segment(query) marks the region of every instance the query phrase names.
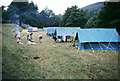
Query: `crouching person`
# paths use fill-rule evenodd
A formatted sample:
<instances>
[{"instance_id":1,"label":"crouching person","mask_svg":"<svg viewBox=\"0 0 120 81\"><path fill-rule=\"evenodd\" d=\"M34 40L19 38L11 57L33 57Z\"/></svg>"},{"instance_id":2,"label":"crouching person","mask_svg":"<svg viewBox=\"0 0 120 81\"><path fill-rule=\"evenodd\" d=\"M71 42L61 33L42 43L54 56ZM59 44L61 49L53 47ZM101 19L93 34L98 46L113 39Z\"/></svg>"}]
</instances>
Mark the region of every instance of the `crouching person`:
<instances>
[{"instance_id":1,"label":"crouching person","mask_svg":"<svg viewBox=\"0 0 120 81\"><path fill-rule=\"evenodd\" d=\"M38 36L39 40L40 44L41 43L41 39L43 39L43 37L44 36L40 35Z\"/></svg>"},{"instance_id":2,"label":"crouching person","mask_svg":"<svg viewBox=\"0 0 120 81\"><path fill-rule=\"evenodd\" d=\"M55 36L53 36L54 41L56 42L57 41L57 37Z\"/></svg>"}]
</instances>

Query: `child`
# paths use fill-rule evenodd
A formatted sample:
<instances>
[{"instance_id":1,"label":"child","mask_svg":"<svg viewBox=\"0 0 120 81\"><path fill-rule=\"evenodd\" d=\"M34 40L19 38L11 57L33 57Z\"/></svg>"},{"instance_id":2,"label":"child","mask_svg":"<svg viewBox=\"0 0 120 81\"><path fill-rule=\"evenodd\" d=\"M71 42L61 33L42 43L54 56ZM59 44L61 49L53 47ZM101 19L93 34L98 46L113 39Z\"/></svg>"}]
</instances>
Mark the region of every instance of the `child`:
<instances>
[{"instance_id":1,"label":"child","mask_svg":"<svg viewBox=\"0 0 120 81\"><path fill-rule=\"evenodd\" d=\"M42 37L43 39L42 35L39 35L38 37L39 39L40 44L41 42Z\"/></svg>"}]
</instances>

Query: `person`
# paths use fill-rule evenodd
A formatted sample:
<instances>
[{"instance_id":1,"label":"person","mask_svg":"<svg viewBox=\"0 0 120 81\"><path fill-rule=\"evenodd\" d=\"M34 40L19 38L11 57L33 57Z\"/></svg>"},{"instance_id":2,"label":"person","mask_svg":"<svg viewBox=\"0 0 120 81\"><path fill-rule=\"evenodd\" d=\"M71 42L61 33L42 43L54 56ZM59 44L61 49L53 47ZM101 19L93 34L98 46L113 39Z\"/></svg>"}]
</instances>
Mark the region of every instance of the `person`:
<instances>
[{"instance_id":1,"label":"person","mask_svg":"<svg viewBox=\"0 0 120 81\"><path fill-rule=\"evenodd\" d=\"M66 36L64 34L62 37L62 41L65 42L66 40Z\"/></svg>"},{"instance_id":2,"label":"person","mask_svg":"<svg viewBox=\"0 0 120 81\"><path fill-rule=\"evenodd\" d=\"M58 40L57 39L57 37L55 36L53 36L54 41Z\"/></svg>"},{"instance_id":3,"label":"person","mask_svg":"<svg viewBox=\"0 0 120 81\"><path fill-rule=\"evenodd\" d=\"M74 38L73 45L71 46L76 47L76 43L78 39L78 34L77 32Z\"/></svg>"},{"instance_id":4,"label":"person","mask_svg":"<svg viewBox=\"0 0 120 81\"><path fill-rule=\"evenodd\" d=\"M20 38L18 38L17 41L17 43L20 43Z\"/></svg>"},{"instance_id":5,"label":"person","mask_svg":"<svg viewBox=\"0 0 120 81\"><path fill-rule=\"evenodd\" d=\"M17 43L22 44L24 43L21 42L21 38L18 38L17 41Z\"/></svg>"},{"instance_id":6,"label":"person","mask_svg":"<svg viewBox=\"0 0 120 81\"><path fill-rule=\"evenodd\" d=\"M16 30L12 31L14 32L14 38L17 38L18 32L17 28Z\"/></svg>"},{"instance_id":7,"label":"person","mask_svg":"<svg viewBox=\"0 0 120 81\"><path fill-rule=\"evenodd\" d=\"M27 40L29 40L29 32L25 33L27 34Z\"/></svg>"},{"instance_id":8,"label":"person","mask_svg":"<svg viewBox=\"0 0 120 81\"><path fill-rule=\"evenodd\" d=\"M62 36L58 36L58 42L62 42L61 41Z\"/></svg>"},{"instance_id":9,"label":"person","mask_svg":"<svg viewBox=\"0 0 120 81\"><path fill-rule=\"evenodd\" d=\"M17 38L17 32L15 30L14 37L15 38Z\"/></svg>"},{"instance_id":10,"label":"person","mask_svg":"<svg viewBox=\"0 0 120 81\"><path fill-rule=\"evenodd\" d=\"M42 37L43 39L42 35L39 35L38 37L39 39L40 44L41 42Z\"/></svg>"},{"instance_id":11,"label":"person","mask_svg":"<svg viewBox=\"0 0 120 81\"><path fill-rule=\"evenodd\" d=\"M20 31L17 31L17 36L18 40L17 38L17 43L22 44L23 44L21 41Z\"/></svg>"},{"instance_id":12,"label":"person","mask_svg":"<svg viewBox=\"0 0 120 81\"><path fill-rule=\"evenodd\" d=\"M31 31L30 36L31 41L32 39L32 37L33 33Z\"/></svg>"}]
</instances>

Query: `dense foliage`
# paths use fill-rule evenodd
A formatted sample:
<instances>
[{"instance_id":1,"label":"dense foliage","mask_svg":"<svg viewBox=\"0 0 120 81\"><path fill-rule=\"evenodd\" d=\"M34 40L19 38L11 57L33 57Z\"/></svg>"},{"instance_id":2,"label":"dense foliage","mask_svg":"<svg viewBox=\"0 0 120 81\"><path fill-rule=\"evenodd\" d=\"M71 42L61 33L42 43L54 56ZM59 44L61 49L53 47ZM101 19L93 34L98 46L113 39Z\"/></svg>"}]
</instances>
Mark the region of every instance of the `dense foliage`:
<instances>
[{"instance_id":1,"label":"dense foliage","mask_svg":"<svg viewBox=\"0 0 120 81\"><path fill-rule=\"evenodd\" d=\"M84 27L85 24L87 20L86 19L86 15L84 11L79 9L77 6L72 6L71 8L67 8L66 12L65 13L62 18L61 22L61 26L72 27L70 26L75 27Z\"/></svg>"},{"instance_id":2,"label":"dense foliage","mask_svg":"<svg viewBox=\"0 0 120 81\"><path fill-rule=\"evenodd\" d=\"M107 28L116 28L119 33L120 33L120 13L119 15L120 11L120 2L105 2L104 5L105 5L97 16L95 16L88 20L88 22L86 24L87 27L92 27Z\"/></svg>"},{"instance_id":3,"label":"dense foliage","mask_svg":"<svg viewBox=\"0 0 120 81\"><path fill-rule=\"evenodd\" d=\"M82 8L81 9L86 12L87 16L88 19L92 17L97 15L100 11L103 6L104 8L104 2L98 2L84 7Z\"/></svg>"},{"instance_id":4,"label":"dense foliage","mask_svg":"<svg viewBox=\"0 0 120 81\"><path fill-rule=\"evenodd\" d=\"M2 21L3 23L8 22L13 23L17 23L19 19L20 24L25 23L23 24L28 24L32 26L36 26L40 27L45 26L59 26L59 21L60 21L59 19L60 15L55 15L53 11L47 8L46 8L39 13L38 10L37 4L36 6L33 2L28 3L28 1L24 2L15 2L15 0L13 0L13 2L9 5L7 10L4 10L4 6L0 7L2 8L3 16Z\"/></svg>"},{"instance_id":5,"label":"dense foliage","mask_svg":"<svg viewBox=\"0 0 120 81\"><path fill-rule=\"evenodd\" d=\"M38 12L38 7L32 2L28 3L27 0L25 1L27 2L13 2L16 0L12 0L14 1L9 5L7 10L6 11L4 6L0 7L0 11L2 12L2 18L0 18L0 21L1 19L3 23L7 22L14 23L18 20L21 22L19 23L27 24L33 26L41 27L48 26L53 26L57 27L58 26L73 27L77 27L94 28L98 28L96 27L103 28L116 28L119 33L120 33L120 27L119 29L120 23L120 2L104 2L104 8L102 5L103 3L96 4L90 5L92 7L87 6L87 9L92 9L92 13L91 10L85 10L86 8L86 7L82 9L78 8L77 6L73 6L69 8L66 10L64 15L55 15L54 12L46 7L45 9L40 12ZM97 6L98 11L95 12L96 8L94 10L92 6ZM101 8L102 6L102 10ZM89 13L87 12L89 11Z\"/></svg>"}]
</instances>

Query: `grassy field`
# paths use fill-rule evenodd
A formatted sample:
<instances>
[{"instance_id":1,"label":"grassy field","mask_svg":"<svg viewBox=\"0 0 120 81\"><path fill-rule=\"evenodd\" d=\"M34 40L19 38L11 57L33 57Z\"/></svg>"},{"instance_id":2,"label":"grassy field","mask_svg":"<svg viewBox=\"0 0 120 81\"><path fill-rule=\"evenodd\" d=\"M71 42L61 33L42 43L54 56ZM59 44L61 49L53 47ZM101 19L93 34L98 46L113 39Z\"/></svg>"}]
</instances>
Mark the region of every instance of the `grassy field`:
<instances>
[{"instance_id":1,"label":"grassy field","mask_svg":"<svg viewBox=\"0 0 120 81\"><path fill-rule=\"evenodd\" d=\"M3 79L118 79L118 51L120 50L107 50L107 52L106 52L99 50L95 50L94 52L91 50L78 50L77 48L73 47L72 48L72 43L69 42L65 43L55 43L51 38L46 36L44 31L40 30L38 32L34 32L33 37L34 41L35 39L37 43L36 45L32 45L24 44L22 45L16 44L16 39L13 38L12 29L17 26L16 25L10 24L4 24L3 27L2 35L3 37L3 44L2 48L3 52L2 54L3 60L3 65L2 63L3 70L2 68ZM42 33L43 37L42 43L39 43L38 39L38 35ZM25 39L21 39L24 41L25 41Z\"/></svg>"}]
</instances>

